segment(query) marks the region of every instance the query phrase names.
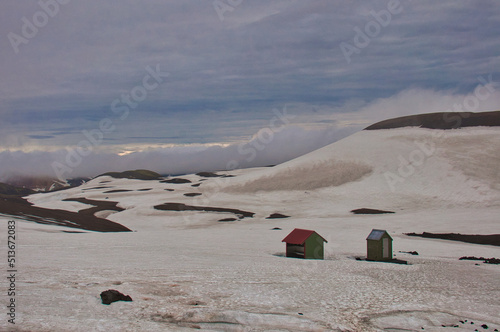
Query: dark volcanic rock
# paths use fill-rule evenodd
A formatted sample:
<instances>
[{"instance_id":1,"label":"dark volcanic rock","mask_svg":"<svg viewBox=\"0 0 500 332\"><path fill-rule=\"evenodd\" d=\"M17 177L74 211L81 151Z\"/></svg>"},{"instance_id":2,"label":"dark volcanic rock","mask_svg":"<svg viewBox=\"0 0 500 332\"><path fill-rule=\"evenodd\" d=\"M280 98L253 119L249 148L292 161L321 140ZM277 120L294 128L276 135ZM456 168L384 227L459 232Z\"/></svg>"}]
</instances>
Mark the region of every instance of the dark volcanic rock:
<instances>
[{"instance_id":1,"label":"dark volcanic rock","mask_svg":"<svg viewBox=\"0 0 500 332\"><path fill-rule=\"evenodd\" d=\"M16 216L25 220L43 224L49 224L102 232L129 232L131 230L124 226L106 219L95 217L94 213L103 210L111 210L120 211L124 209L116 207L117 202L112 202L88 200L83 198L65 199L69 201L73 200L87 204L96 205L93 207L75 212L63 210L42 208L34 206L23 198L17 197L0 197L0 213L7 215Z\"/></svg>"},{"instance_id":2,"label":"dark volcanic rock","mask_svg":"<svg viewBox=\"0 0 500 332\"><path fill-rule=\"evenodd\" d=\"M278 213L274 213L269 216L265 218L268 219L276 219L285 218L289 218L290 216L285 215Z\"/></svg>"},{"instance_id":3,"label":"dark volcanic rock","mask_svg":"<svg viewBox=\"0 0 500 332\"><path fill-rule=\"evenodd\" d=\"M420 254L416 251L399 251L400 253L404 253L412 255L418 255Z\"/></svg>"},{"instance_id":4,"label":"dark volcanic rock","mask_svg":"<svg viewBox=\"0 0 500 332\"><path fill-rule=\"evenodd\" d=\"M194 211L217 212L224 212L236 214L240 219L247 217L253 217L255 213L236 209L226 208L213 207L203 206L192 206L181 203L165 203L163 204L154 206L154 208L158 210L177 211Z\"/></svg>"},{"instance_id":5,"label":"dark volcanic rock","mask_svg":"<svg viewBox=\"0 0 500 332\"><path fill-rule=\"evenodd\" d=\"M111 190L103 192L104 193L117 193L130 192L133 190L123 189L114 189L116 190Z\"/></svg>"},{"instance_id":6,"label":"dark volcanic rock","mask_svg":"<svg viewBox=\"0 0 500 332\"><path fill-rule=\"evenodd\" d=\"M98 187L84 188L83 187L82 191L93 190L106 189L111 188L113 187L105 186L96 186Z\"/></svg>"},{"instance_id":7,"label":"dark volcanic rock","mask_svg":"<svg viewBox=\"0 0 500 332\"><path fill-rule=\"evenodd\" d=\"M189 183L193 183L190 180L181 178L171 178L173 179L169 179L160 181L162 183L182 184Z\"/></svg>"},{"instance_id":8,"label":"dark volcanic rock","mask_svg":"<svg viewBox=\"0 0 500 332\"><path fill-rule=\"evenodd\" d=\"M391 214L396 212L390 211L381 210L366 208L359 208L361 209L356 209L349 212L351 212L355 214Z\"/></svg>"},{"instance_id":9,"label":"dark volcanic rock","mask_svg":"<svg viewBox=\"0 0 500 332\"><path fill-rule=\"evenodd\" d=\"M423 232L422 234L410 233L405 233L405 235L410 236L414 236L426 238L434 238L447 240L458 241L469 243L489 245L500 246L500 234L482 235L471 235L455 233L433 233Z\"/></svg>"},{"instance_id":10,"label":"dark volcanic rock","mask_svg":"<svg viewBox=\"0 0 500 332\"><path fill-rule=\"evenodd\" d=\"M235 177L232 175L222 174L218 174L211 172L200 172L195 174L201 177L205 177L207 178L214 177Z\"/></svg>"},{"instance_id":11,"label":"dark volcanic rock","mask_svg":"<svg viewBox=\"0 0 500 332\"><path fill-rule=\"evenodd\" d=\"M235 218L226 218L218 220L220 222L232 222L238 220Z\"/></svg>"},{"instance_id":12,"label":"dark volcanic rock","mask_svg":"<svg viewBox=\"0 0 500 332\"><path fill-rule=\"evenodd\" d=\"M110 210L120 212L125 210L122 208L117 206L119 202L109 201L92 200L84 198L67 198L62 201L73 201L83 203L83 204L94 205L94 206L89 208L83 209L78 212L79 214L91 216L98 212L106 210Z\"/></svg>"},{"instance_id":13,"label":"dark volcanic rock","mask_svg":"<svg viewBox=\"0 0 500 332\"><path fill-rule=\"evenodd\" d=\"M189 197L194 197L202 195L201 193L185 193L184 196Z\"/></svg>"},{"instance_id":14,"label":"dark volcanic rock","mask_svg":"<svg viewBox=\"0 0 500 332\"><path fill-rule=\"evenodd\" d=\"M121 172L110 172L97 176L110 176L114 178L125 178L129 179L150 180L156 180L161 178L161 175L155 172L147 170L141 169L137 170L132 170Z\"/></svg>"},{"instance_id":15,"label":"dark volcanic rock","mask_svg":"<svg viewBox=\"0 0 500 332\"><path fill-rule=\"evenodd\" d=\"M132 299L129 295L125 295L120 292L116 290L106 290L101 293L100 296L103 304L109 305L110 304L117 301L132 301Z\"/></svg>"},{"instance_id":16,"label":"dark volcanic rock","mask_svg":"<svg viewBox=\"0 0 500 332\"><path fill-rule=\"evenodd\" d=\"M476 260L483 261L483 263L488 264L500 264L500 259L496 258L489 258L470 256L463 256L465 257L460 257L459 260Z\"/></svg>"}]
</instances>

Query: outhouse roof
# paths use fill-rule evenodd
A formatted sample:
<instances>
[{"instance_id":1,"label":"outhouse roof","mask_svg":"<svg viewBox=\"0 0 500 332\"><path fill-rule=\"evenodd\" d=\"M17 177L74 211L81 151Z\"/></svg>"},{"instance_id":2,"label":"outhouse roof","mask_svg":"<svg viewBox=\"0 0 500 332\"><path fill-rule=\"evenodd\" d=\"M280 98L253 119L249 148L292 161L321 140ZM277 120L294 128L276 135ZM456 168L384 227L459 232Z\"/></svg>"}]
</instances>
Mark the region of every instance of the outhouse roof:
<instances>
[{"instance_id":1,"label":"outhouse roof","mask_svg":"<svg viewBox=\"0 0 500 332\"><path fill-rule=\"evenodd\" d=\"M392 239L389 234L386 230L373 229L367 238L367 240L379 240L386 234Z\"/></svg>"},{"instance_id":2,"label":"outhouse roof","mask_svg":"<svg viewBox=\"0 0 500 332\"><path fill-rule=\"evenodd\" d=\"M313 233L315 233L326 242L329 242L326 240L313 230L308 230L295 228L291 233L282 240L282 242L284 242L292 244L296 244L300 245L304 243Z\"/></svg>"}]
</instances>

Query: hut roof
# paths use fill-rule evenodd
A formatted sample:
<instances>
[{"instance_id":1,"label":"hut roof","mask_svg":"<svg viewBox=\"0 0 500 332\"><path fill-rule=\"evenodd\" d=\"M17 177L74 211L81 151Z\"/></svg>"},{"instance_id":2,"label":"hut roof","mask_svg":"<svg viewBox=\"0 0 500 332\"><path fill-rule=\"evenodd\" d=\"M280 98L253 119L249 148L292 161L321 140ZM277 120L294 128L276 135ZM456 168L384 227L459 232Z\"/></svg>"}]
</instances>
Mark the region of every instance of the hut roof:
<instances>
[{"instance_id":1,"label":"hut roof","mask_svg":"<svg viewBox=\"0 0 500 332\"><path fill-rule=\"evenodd\" d=\"M392 238L386 230L373 229L367 238L367 240L379 240L384 236L382 235L387 234L392 240Z\"/></svg>"},{"instance_id":2,"label":"hut roof","mask_svg":"<svg viewBox=\"0 0 500 332\"><path fill-rule=\"evenodd\" d=\"M282 242L286 242L286 243L302 245L313 233L315 233L326 242L329 242L326 240L313 230L308 230L295 228L291 233L282 240Z\"/></svg>"}]
</instances>

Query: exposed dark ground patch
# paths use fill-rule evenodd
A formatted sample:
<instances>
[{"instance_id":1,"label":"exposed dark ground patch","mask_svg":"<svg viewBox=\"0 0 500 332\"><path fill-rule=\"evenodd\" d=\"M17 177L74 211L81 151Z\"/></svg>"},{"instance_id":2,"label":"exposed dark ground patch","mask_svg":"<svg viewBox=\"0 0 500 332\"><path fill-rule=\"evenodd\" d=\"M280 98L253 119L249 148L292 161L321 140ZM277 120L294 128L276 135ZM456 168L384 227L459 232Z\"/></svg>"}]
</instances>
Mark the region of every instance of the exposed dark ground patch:
<instances>
[{"instance_id":1,"label":"exposed dark ground patch","mask_svg":"<svg viewBox=\"0 0 500 332\"><path fill-rule=\"evenodd\" d=\"M410 233L405 233L405 235L410 236L420 237L427 238L432 238L448 240L457 241L476 244L489 245L500 246L500 234L482 235L470 235L455 233L433 233L423 232L422 234Z\"/></svg>"},{"instance_id":2,"label":"exposed dark ground patch","mask_svg":"<svg viewBox=\"0 0 500 332\"><path fill-rule=\"evenodd\" d=\"M95 217L92 211L109 210L117 210L116 202L102 202L103 203L112 203L108 205L103 204L102 208L94 207L77 212L73 212L55 209L48 209L34 206L25 199L18 197L0 197L0 213L13 216L19 217L23 219L41 224L65 226L68 227L101 232L122 232L131 230L124 226L106 219ZM101 201L89 201L83 203L93 204ZM110 205L114 204L114 208Z\"/></svg>"},{"instance_id":3,"label":"exposed dark ground patch","mask_svg":"<svg viewBox=\"0 0 500 332\"><path fill-rule=\"evenodd\" d=\"M173 189L167 189L169 188L163 190L167 191L171 192L175 190Z\"/></svg>"},{"instance_id":4,"label":"exposed dark ground patch","mask_svg":"<svg viewBox=\"0 0 500 332\"><path fill-rule=\"evenodd\" d=\"M168 179L160 181L161 183L165 183L178 184L192 183L193 182L187 179L181 178L174 178L172 179Z\"/></svg>"},{"instance_id":5,"label":"exposed dark ground patch","mask_svg":"<svg viewBox=\"0 0 500 332\"><path fill-rule=\"evenodd\" d=\"M119 212L124 210L124 209L117 206L118 202L109 201L89 200L91 199L81 198L70 198L62 200L65 201L73 201L91 205L95 206L85 209L79 211L80 214L90 215L94 215L97 211L98 212L105 210L111 210Z\"/></svg>"},{"instance_id":6,"label":"exposed dark ground patch","mask_svg":"<svg viewBox=\"0 0 500 332\"><path fill-rule=\"evenodd\" d=\"M420 254L416 251L399 251L399 253L403 253L413 255L418 255Z\"/></svg>"},{"instance_id":7,"label":"exposed dark ground patch","mask_svg":"<svg viewBox=\"0 0 500 332\"><path fill-rule=\"evenodd\" d=\"M232 222L237 220L239 219L233 218L226 218L218 220L220 222Z\"/></svg>"},{"instance_id":8,"label":"exposed dark ground patch","mask_svg":"<svg viewBox=\"0 0 500 332\"><path fill-rule=\"evenodd\" d=\"M214 212L218 212L231 213L237 215L241 219L248 217L253 217L255 213L236 209L226 208L213 207L201 206L192 206L181 203L166 203L154 206L154 208L158 210L175 211L197 211Z\"/></svg>"},{"instance_id":9,"label":"exposed dark ground patch","mask_svg":"<svg viewBox=\"0 0 500 332\"><path fill-rule=\"evenodd\" d=\"M111 172L105 173L98 176L110 176L114 178L138 179L141 180L157 180L163 177L159 174L155 172L147 170L139 169L141 170L132 170L121 172Z\"/></svg>"},{"instance_id":10,"label":"exposed dark ground patch","mask_svg":"<svg viewBox=\"0 0 500 332\"><path fill-rule=\"evenodd\" d=\"M456 129L464 127L485 126L500 126L500 111L494 111L490 112L482 112L478 113L468 112L445 112L421 114L414 115L395 118L382 121L369 126L365 130L389 129L405 127L418 127L432 129Z\"/></svg>"},{"instance_id":11,"label":"exposed dark ground patch","mask_svg":"<svg viewBox=\"0 0 500 332\"><path fill-rule=\"evenodd\" d=\"M104 186L98 186L96 187L89 188L85 188L81 189L84 191L89 190L106 189L109 189L114 187ZM67 189L66 187L65 189Z\"/></svg>"},{"instance_id":12,"label":"exposed dark ground patch","mask_svg":"<svg viewBox=\"0 0 500 332\"><path fill-rule=\"evenodd\" d=\"M269 216L265 218L267 219L274 219L289 218L290 216L278 213L274 213Z\"/></svg>"},{"instance_id":13,"label":"exposed dark ground patch","mask_svg":"<svg viewBox=\"0 0 500 332\"><path fill-rule=\"evenodd\" d=\"M117 190L113 190L102 192L105 193L115 193L130 192L134 190L122 189L115 189Z\"/></svg>"},{"instance_id":14,"label":"exposed dark ground patch","mask_svg":"<svg viewBox=\"0 0 500 332\"><path fill-rule=\"evenodd\" d=\"M200 183L195 184L191 185L191 187L198 187L202 184Z\"/></svg>"},{"instance_id":15,"label":"exposed dark ground patch","mask_svg":"<svg viewBox=\"0 0 500 332\"><path fill-rule=\"evenodd\" d=\"M189 197L194 197L202 195L201 193L185 193L184 196Z\"/></svg>"},{"instance_id":16,"label":"exposed dark ground patch","mask_svg":"<svg viewBox=\"0 0 500 332\"><path fill-rule=\"evenodd\" d=\"M201 177L205 177L207 178L214 177L234 177L234 175L221 174L217 174L213 172L200 172L195 174Z\"/></svg>"},{"instance_id":17,"label":"exposed dark ground patch","mask_svg":"<svg viewBox=\"0 0 500 332\"><path fill-rule=\"evenodd\" d=\"M349 212L356 214L392 214L396 212L391 211L379 210L377 209L363 208L359 208L361 209L356 209Z\"/></svg>"},{"instance_id":18,"label":"exposed dark ground patch","mask_svg":"<svg viewBox=\"0 0 500 332\"><path fill-rule=\"evenodd\" d=\"M143 192L152 190L152 188L146 188L142 189L138 189L137 191Z\"/></svg>"},{"instance_id":19,"label":"exposed dark ground patch","mask_svg":"<svg viewBox=\"0 0 500 332\"><path fill-rule=\"evenodd\" d=\"M486 264L500 264L500 259L496 258L486 258L482 257L466 256L462 256L464 257L460 257L459 260L467 260L482 261Z\"/></svg>"}]
</instances>

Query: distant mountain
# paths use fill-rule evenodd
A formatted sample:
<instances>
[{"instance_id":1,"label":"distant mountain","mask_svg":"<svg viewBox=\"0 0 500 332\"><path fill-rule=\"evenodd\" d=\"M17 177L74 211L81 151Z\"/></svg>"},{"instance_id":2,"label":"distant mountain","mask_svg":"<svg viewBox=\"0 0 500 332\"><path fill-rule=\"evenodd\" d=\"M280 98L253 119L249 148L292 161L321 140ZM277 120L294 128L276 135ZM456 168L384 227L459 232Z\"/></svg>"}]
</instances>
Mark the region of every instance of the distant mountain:
<instances>
[{"instance_id":1,"label":"distant mountain","mask_svg":"<svg viewBox=\"0 0 500 332\"><path fill-rule=\"evenodd\" d=\"M47 177L23 176L12 176L7 179L3 181L9 185L20 188L25 188L30 189L34 191L41 192L47 192L57 190L65 189L71 187L75 187L80 185L90 180L90 178L75 178L66 180L66 182L63 182L55 178Z\"/></svg>"},{"instance_id":2,"label":"distant mountain","mask_svg":"<svg viewBox=\"0 0 500 332\"><path fill-rule=\"evenodd\" d=\"M36 192L28 188L22 188L3 183L0 183L0 195L11 196L26 196L34 193Z\"/></svg>"},{"instance_id":3,"label":"distant mountain","mask_svg":"<svg viewBox=\"0 0 500 332\"><path fill-rule=\"evenodd\" d=\"M99 175L100 176L110 176L114 178L138 179L141 180L156 180L161 178L163 177L159 174L155 172L148 170L140 169L142 170L132 170L121 172L110 172Z\"/></svg>"},{"instance_id":4,"label":"distant mountain","mask_svg":"<svg viewBox=\"0 0 500 332\"><path fill-rule=\"evenodd\" d=\"M490 112L482 112L478 113L466 112L447 112L420 114L395 118L384 120L369 126L364 130L389 129L407 127L418 127L432 129L455 129L465 127L488 126L500 126L500 111L492 111Z\"/></svg>"}]
</instances>

